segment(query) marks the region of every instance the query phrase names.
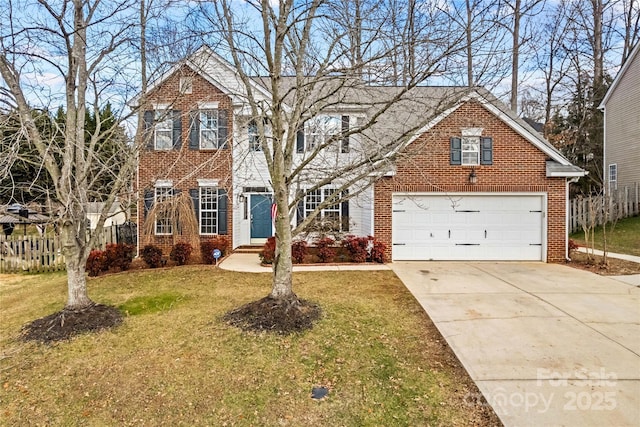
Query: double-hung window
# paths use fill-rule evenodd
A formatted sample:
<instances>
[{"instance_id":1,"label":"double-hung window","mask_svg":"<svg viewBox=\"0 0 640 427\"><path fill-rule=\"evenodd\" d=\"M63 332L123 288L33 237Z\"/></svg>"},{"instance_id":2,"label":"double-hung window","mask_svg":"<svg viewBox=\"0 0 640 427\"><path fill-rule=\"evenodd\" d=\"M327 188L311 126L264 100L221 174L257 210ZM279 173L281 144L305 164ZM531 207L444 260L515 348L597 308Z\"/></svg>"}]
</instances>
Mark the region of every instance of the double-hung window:
<instances>
[{"instance_id":1,"label":"double-hung window","mask_svg":"<svg viewBox=\"0 0 640 427\"><path fill-rule=\"evenodd\" d=\"M348 200L341 203L337 202L324 207L316 217L316 223L320 225L323 229L335 231L348 231ZM326 187L307 192L300 204L298 210L299 221L315 212L320 205L332 199L337 190L333 188L326 188ZM347 192L345 190L336 200L343 198L340 196L346 196Z\"/></svg>"},{"instance_id":2,"label":"double-hung window","mask_svg":"<svg viewBox=\"0 0 640 427\"><path fill-rule=\"evenodd\" d=\"M171 150L173 147L173 118L170 111L164 110L155 110L154 143L154 150Z\"/></svg>"},{"instance_id":3,"label":"double-hung window","mask_svg":"<svg viewBox=\"0 0 640 427\"><path fill-rule=\"evenodd\" d=\"M170 212L171 210L167 203L173 196L174 192L172 187L155 187L154 202L158 208L156 209L155 228L155 235L169 235L173 234L172 218Z\"/></svg>"},{"instance_id":4,"label":"double-hung window","mask_svg":"<svg viewBox=\"0 0 640 427\"><path fill-rule=\"evenodd\" d=\"M465 165L469 166L486 165L493 165L493 137L482 136L483 128L462 128L460 137L450 137L450 165Z\"/></svg>"},{"instance_id":5,"label":"double-hung window","mask_svg":"<svg viewBox=\"0 0 640 427\"><path fill-rule=\"evenodd\" d=\"M199 114L201 119L199 121L200 125L200 149L218 149L218 109L213 109L211 110L201 110Z\"/></svg>"},{"instance_id":6,"label":"double-hung window","mask_svg":"<svg viewBox=\"0 0 640 427\"><path fill-rule=\"evenodd\" d=\"M260 142L260 138L256 122L252 120L248 125L248 135L249 147L250 151L262 151L262 147Z\"/></svg>"},{"instance_id":7,"label":"double-hung window","mask_svg":"<svg viewBox=\"0 0 640 427\"><path fill-rule=\"evenodd\" d=\"M469 136L465 137L462 137L462 146L461 150L462 160L462 165L478 165L480 157L480 138L476 136Z\"/></svg>"},{"instance_id":8,"label":"double-hung window","mask_svg":"<svg viewBox=\"0 0 640 427\"><path fill-rule=\"evenodd\" d=\"M320 115L305 122L305 140L306 150L310 151L315 149L325 143L329 141L329 139L340 133L342 125L342 120L341 116Z\"/></svg>"},{"instance_id":9,"label":"double-hung window","mask_svg":"<svg viewBox=\"0 0 640 427\"><path fill-rule=\"evenodd\" d=\"M218 233L218 191L217 187L199 187L199 226L200 234L205 235L212 235Z\"/></svg>"}]
</instances>

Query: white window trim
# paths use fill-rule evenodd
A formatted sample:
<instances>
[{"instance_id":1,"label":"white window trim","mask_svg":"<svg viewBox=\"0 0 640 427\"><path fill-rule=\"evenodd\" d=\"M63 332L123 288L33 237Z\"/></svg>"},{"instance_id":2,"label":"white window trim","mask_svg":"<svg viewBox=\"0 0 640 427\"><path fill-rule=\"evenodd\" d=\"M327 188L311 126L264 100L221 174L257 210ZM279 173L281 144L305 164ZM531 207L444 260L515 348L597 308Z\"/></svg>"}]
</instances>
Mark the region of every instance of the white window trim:
<instances>
[{"instance_id":1,"label":"white window trim","mask_svg":"<svg viewBox=\"0 0 640 427\"><path fill-rule=\"evenodd\" d=\"M198 185L200 187L218 187L219 185L219 180L217 179L197 179Z\"/></svg>"},{"instance_id":2,"label":"white window trim","mask_svg":"<svg viewBox=\"0 0 640 427\"><path fill-rule=\"evenodd\" d=\"M318 145L322 145L326 143L327 140L341 133L342 129L342 115L332 114L320 114L305 122L304 127L304 147L305 151L312 151L316 149ZM329 131L330 129L326 126L329 122L328 118L337 122L333 133ZM312 129L312 124L318 127L322 126L322 129ZM315 138L312 145L311 137L314 136ZM337 140L334 142L341 143L341 141ZM340 147L339 143L336 147Z\"/></svg>"},{"instance_id":3,"label":"white window trim","mask_svg":"<svg viewBox=\"0 0 640 427\"><path fill-rule=\"evenodd\" d=\"M159 190L164 190L168 193L165 197L174 197L174 190L172 186L168 185L158 185L158 180L155 187L154 192L154 204L158 203L160 194ZM160 236L165 236L174 234L172 229L173 225L170 223L166 225L168 232L159 232L159 224L157 216L154 220L154 234ZM170 182L170 180L166 180L163 184L166 184L166 182Z\"/></svg>"},{"instance_id":4,"label":"white window trim","mask_svg":"<svg viewBox=\"0 0 640 427\"><path fill-rule=\"evenodd\" d=\"M618 174L617 163L610 163L608 169L608 176L609 190L617 190L618 188L617 181L618 183ZM615 171L615 179L611 179L612 177L612 170Z\"/></svg>"},{"instance_id":5,"label":"white window trim","mask_svg":"<svg viewBox=\"0 0 640 427\"><path fill-rule=\"evenodd\" d=\"M464 137L480 137L482 136L483 128L462 128L461 131L461 136Z\"/></svg>"},{"instance_id":6,"label":"white window trim","mask_svg":"<svg viewBox=\"0 0 640 427\"><path fill-rule=\"evenodd\" d=\"M191 76L182 76L179 80L179 90L181 94L192 94L193 90L193 77Z\"/></svg>"},{"instance_id":7,"label":"white window trim","mask_svg":"<svg viewBox=\"0 0 640 427\"><path fill-rule=\"evenodd\" d=\"M199 143L199 148L202 150L207 150L218 149L219 115L218 108L201 108L198 113L200 123L198 135ZM214 129L208 128L203 128L202 114L207 112L215 112L216 116L216 125ZM213 147L203 145L204 140L203 135L203 131L212 131L215 133L215 137L213 141Z\"/></svg>"},{"instance_id":8,"label":"white window trim","mask_svg":"<svg viewBox=\"0 0 640 427\"><path fill-rule=\"evenodd\" d=\"M249 151L254 152L262 152L262 146L260 142L260 137L257 124L251 121L247 125L247 139L249 146Z\"/></svg>"},{"instance_id":9,"label":"white window trim","mask_svg":"<svg viewBox=\"0 0 640 427\"><path fill-rule=\"evenodd\" d=\"M216 186L199 186L199 200L198 229L200 235L217 235L219 227L218 216L219 201L218 198L219 197L217 184ZM212 232L203 232L203 222L202 224L203 217L202 212L213 212L213 216L215 219L215 230ZM215 209L203 209L203 190L211 190L215 199Z\"/></svg>"},{"instance_id":10,"label":"white window trim","mask_svg":"<svg viewBox=\"0 0 640 427\"><path fill-rule=\"evenodd\" d=\"M173 149L173 118L168 105L163 108L156 108L154 111L154 124L153 128L154 150L159 151L169 151ZM169 132L169 147L158 147L158 131L163 132ZM155 121L158 119L158 115L165 118L161 121ZM169 124L168 128L166 127L160 127L161 124Z\"/></svg>"},{"instance_id":11,"label":"white window trim","mask_svg":"<svg viewBox=\"0 0 640 427\"><path fill-rule=\"evenodd\" d=\"M343 220L342 215L342 202L337 201L334 205L330 205L322 209L319 214L316 218L321 220L325 218L327 213L338 213L337 218L339 225L339 230L337 231L342 231L342 224ZM328 191L337 191L337 189L333 187L324 186L313 191L319 191L320 198L316 206L318 206L324 202L330 195L326 196ZM308 198L312 195L307 193L304 197L304 218L308 217L316 209L307 209L307 204ZM316 197L315 193L313 196Z\"/></svg>"},{"instance_id":12,"label":"white window trim","mask_svg":"<svg viewBox=\"0 0 640 427\"><path fill-rule=\"evenodd\" d=\"M462 136L461 141L461 165L466 166L480 166L480 136L473 136ZM477 150L464 150L465 144L466 139L468 145L470 140L475 140L476 144ZM473 162L465 162L465 153L473 153L477 156L475 157L476 161L472 163Z\"/></svg>"},{"instance_id":13,"label":"white window trim","mask_svg":"<svg viewBox=\"0 0 640 427\"><path fill-rule=\"evenodd\" d=\"M216 102L212 101L208 102L198 102L198 109L201 110L210 110L219 109L219 102L215 101Z\"/></svg>"},{"instance_id":14,"label":"white window trim","mask_svg":"<svg viewBox=\"0 0 640 427\"><path fill-rule=\"evenodd\" d=\"M169 179L160 179L156 180L154 187L158 188L159 187L173 187L173 180Z\"/></svg>"}]
</instances>

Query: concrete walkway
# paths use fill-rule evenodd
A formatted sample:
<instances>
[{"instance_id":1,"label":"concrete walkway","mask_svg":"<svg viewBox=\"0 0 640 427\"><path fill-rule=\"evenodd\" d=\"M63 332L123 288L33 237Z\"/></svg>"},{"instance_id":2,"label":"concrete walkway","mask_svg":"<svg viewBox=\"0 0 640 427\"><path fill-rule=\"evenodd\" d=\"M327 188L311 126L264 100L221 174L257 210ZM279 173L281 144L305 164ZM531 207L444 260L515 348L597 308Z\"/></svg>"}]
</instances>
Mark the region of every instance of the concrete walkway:
<instances>
[{"instance_id":1,"label":"concrete walkway","mask_svg":"<svg viewBox=\"0 0 640 427\"><path fill-rule=\"evenodd\" d=\"M224 259L220 264L220 268L226 270L242 272L263 273L268 273L272 272L271 266L261 266L258 255L254 253L234 253ZM383 264L326 264L304 265L294 265L293 272L310 271L325 271L329 270L334 271L361 270L389 270L390 266Z\"/></svg>"},{"instance_id":2,"label":"concrete walkway","mask_svg":"<svg viewBox=\"0 0 640 427\"><path fill-rule=\"evenodd\" d=\"M640 426L640 300L640 289L612 279L562 265L538 263L448 262L396 262L390 266L427 312L490 404L506 426ZM469 402L477 401L477 396L469 396Z\"/></svg>"}]
</instances>

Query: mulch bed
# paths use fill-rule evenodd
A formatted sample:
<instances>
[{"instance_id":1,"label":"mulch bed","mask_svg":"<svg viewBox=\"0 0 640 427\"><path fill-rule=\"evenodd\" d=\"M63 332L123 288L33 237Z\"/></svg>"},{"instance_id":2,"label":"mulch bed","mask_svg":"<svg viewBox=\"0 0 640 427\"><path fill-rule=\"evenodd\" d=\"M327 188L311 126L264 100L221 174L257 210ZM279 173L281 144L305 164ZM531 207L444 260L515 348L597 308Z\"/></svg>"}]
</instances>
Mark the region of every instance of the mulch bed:
<instances>
[{"instance_id":1,"label":"mulch bed","mask_svg":"<svg viewBox=\"0 0 640 427\"><path fill-rule=\"evenodd\" d=\"M50 343L69 339L77 335L87 332L99 331L117 326L121 324L123 319L122 315L118 309L114 307L100 304L94 304L83 309L77 310L65 309L42 318L33 321L23 327L22 332L22 339L26 341L35 341L45 343Z\"/></svg>"},{"instance_id":2,"label":"mulch bed","mask_svg":"<svg viewBox=\"0 0 640 427\"><path fill-rule=\"evenodd\" d=\"M254 331L258 332L265 331L273 332L284 335L304 331L313 327L313 323L321 317L321 309L317 304L295 297L284 299L276 299L268 296L257 301L252 302L235 309L225 314L223 320L229 324L245 331Z\"/></svg>"},{"instance_id":3,"label":"mulch bed","mask_svg":"<svg viewBox=\"0 0 640 427\"><path fill-rule=\"evenodd\" d=\"M603 264L603 256L593 255L590 257L585 253L576 251L572 251L570 255L571 262L566 262L569 266L593 272L594 273L607 276L618 275L640 274L640 264L634 262L608 257L608 261L607 265Z\"/></svg>"}]
</instances>

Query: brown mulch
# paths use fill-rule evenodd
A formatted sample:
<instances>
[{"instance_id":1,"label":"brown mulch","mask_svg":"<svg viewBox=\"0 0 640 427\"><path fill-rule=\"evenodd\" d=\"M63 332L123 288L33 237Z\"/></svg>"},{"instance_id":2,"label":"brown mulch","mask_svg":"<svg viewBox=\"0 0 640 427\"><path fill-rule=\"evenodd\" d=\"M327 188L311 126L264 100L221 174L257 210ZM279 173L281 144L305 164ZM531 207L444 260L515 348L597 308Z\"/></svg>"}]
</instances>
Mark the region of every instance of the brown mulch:
<instances>
[{"instance_id":1,"label":"brown mulch","mask_svg":"<svg viewBox=\"0 0 640 427\"><path fill-rule=\"evenodd\" d=\"M87 332L94 332L114 327L120 325L123 319L122 315L118 309L114 307L100 304L94 304L79 310L65 309L42 318L33 321L23 327L22 332L22 339L26 341L35 341L45 343L50 343L69 339L77 335Z\"/></svg>"},{"instance_id":2,"label":"brown mulch","mask_svg":"<svg viewBox=\"0 0 640 427\"><path fill-rule=\"evenodd\" d=\"M572 251L570 255L571 262L566 262L569 266L593 272L594 273L607 276L612 276L636 274L640 274L640 264L625 260L609 257L606 266L603 262L603 256L592 255L590 259L586 253L576 251Z\"/></svg>"},{"instance_id":3,"label":"brown mulch","mask_svg":"<svg viewBox=\"0 0 640 427\"><path fill-rule=\"evenodd\" d=\"M268 296L259 300L244 305L225 314L222 320L245 331L267 331L285 335L313 328L313 323L321 317L321 309L317 304L295 297L280 300Z\"/></svg>"}]
</instances>

